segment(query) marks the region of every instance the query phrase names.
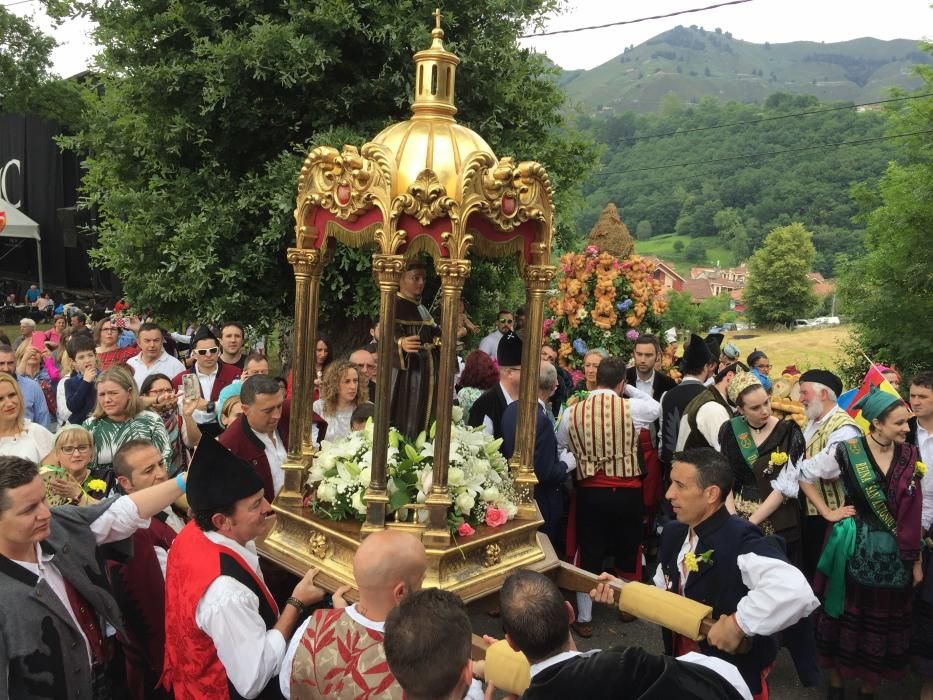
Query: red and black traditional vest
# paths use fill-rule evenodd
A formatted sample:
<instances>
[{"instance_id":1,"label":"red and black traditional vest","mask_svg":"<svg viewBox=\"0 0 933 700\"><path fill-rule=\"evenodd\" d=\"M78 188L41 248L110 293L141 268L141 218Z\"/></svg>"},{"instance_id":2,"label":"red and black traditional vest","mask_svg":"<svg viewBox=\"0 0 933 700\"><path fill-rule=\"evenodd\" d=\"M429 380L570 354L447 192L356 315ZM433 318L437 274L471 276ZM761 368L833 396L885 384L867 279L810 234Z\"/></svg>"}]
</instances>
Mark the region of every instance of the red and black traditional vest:
<instances>
[{"instance_id":1,"label":"red and black traditional vest","mask_svg":"<svg viewBox=\"0 0 933 700\"><path fill-rule=\"evenodd\" d=\"M166 689L173 690L176 700L236 700L241 697L229 680L212 639L198 627L196 620L197 605L210 585L218 576L230 576L255 593L259 601L259 613L269 630L278 619L278 609L267 587L246 562L232 550L209 540L194 522L189 522L172 544L166 578L165 656L162 683ZM276 675L258 697L262 699L282 697Z\"/></svg>"}]
</instances>

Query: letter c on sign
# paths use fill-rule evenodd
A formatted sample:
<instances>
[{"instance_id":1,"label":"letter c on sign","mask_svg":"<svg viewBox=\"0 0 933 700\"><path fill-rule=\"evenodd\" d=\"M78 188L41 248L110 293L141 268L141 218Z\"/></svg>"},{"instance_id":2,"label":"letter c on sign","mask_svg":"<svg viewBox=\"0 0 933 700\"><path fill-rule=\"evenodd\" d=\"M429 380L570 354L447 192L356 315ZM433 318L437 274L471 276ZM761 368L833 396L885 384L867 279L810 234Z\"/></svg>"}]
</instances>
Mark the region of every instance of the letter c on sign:
<instances>
[{"instance_id":1,"label":"letter c on sign","mask_svg":"<svg viewBox=\"0 0 933 700\"><path fill-rule=\"evenodd\" d=\"M21 162L17 159L10 159L0 170L0 198L1 198L7 201L14 207L18 209L22 203L21 199L14 203L9 198L7 192L7 174L11 167L15 165L18 174L21 176Z\"/></svg>"}]
</instances>

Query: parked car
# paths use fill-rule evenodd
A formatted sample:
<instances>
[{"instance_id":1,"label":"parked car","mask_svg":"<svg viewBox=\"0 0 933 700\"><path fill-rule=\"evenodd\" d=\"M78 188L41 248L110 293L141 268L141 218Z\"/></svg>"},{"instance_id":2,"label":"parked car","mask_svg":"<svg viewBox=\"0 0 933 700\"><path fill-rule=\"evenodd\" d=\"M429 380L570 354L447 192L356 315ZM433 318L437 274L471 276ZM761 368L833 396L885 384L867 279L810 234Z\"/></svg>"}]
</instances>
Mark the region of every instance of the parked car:
<instances>
[{"instance_id":1,"label":"parked car","mask_svg":"<svg viewBox=\"0 0 933 700\"><path fill-rule=\"evenodd\" d=\"M808 319L798 319L793 322L793 327L796 328L812 327L816 324L812 321Z\"/></svg>"},{"instance_id":2,"label":"parked car","mask_svg":"<svg viewBox=\"0 0 933 700\"><path fill-rule=\"evenodd\" d=\"M722 331L734 331L739 330L738 324L734 323L723 323L722 326Z\"/></svg>"}]
</instances>

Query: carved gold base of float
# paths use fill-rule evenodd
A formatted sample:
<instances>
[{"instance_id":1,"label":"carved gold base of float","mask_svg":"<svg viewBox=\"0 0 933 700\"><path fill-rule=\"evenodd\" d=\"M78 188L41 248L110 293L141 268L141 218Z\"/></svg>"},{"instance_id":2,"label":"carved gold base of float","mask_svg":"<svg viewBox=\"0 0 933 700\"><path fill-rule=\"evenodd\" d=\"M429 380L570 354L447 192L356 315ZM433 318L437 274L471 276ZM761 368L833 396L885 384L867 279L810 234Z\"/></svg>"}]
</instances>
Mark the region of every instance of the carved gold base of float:
<instances>
[{"instance_id":1,"label":"carved gold base of float","mask_svg":"<svg viewBox=\"0 0 933 700\"><path fill-rule=\"evenodd\" d=\"M538 537L537 531L543 522L538 512L537 517L525 520L516 519L496 528L478 526L474 535L463 538L454 536L447 547L436 547L426 544L428 567L424 587L437 587L457 593L466 603L498 591L507 575L517 568L547 569L558 565L545 537ZM273 506L277 516L273 529L258 545L260 555L301 576L312 566L321 570L314 581L331 592L343 585L354 585L352 566L353 557L361 542L361 530L363 523L355 521L330 521L315 515L308 507L279 503L280 498ZM386 523L388 528L411 532L420 538L426 527L412 523Z\"/></svg>"}]
</instances>

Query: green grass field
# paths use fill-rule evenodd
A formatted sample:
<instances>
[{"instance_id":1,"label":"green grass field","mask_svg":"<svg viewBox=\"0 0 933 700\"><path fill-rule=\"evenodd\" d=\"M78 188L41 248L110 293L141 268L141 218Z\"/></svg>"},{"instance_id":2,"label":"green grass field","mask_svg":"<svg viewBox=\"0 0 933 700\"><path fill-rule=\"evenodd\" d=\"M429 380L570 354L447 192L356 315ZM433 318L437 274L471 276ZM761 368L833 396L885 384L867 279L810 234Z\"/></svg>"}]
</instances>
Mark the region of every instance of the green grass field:
<instances>
[{"instance_id":1,"label":"green grass field","mask_svg":"<svg viewBox=\"0 0 933 700\"><path fill-rule=\"evenodd\" d=\"M740 349L743 360L755 349L763 350L768 356L772 364L771 378L779 377L785 367L794 364L801 372L813 368L834 370L839 352L839 347L850 336L850 328L846 326L828 326L819 328L776 331L759 331L755 329L726 333L727 340L737 345Z\"/></svg>"},{"instance_id":2,"label":"green grass field","mask_svg":"<svg viewBox=\"0 0 933 700\"><path fill-rule=\"evenodd\" d=\"M635 249L638 254L655 256L675 265L677 272L688 279L690 267L697 265L713 265L717 263L724 268L732 267L734 263L733 254L717 237L704 237L693 239L687 236L680 236L673 234L664 234L644 240L636 240ZM706 249L706 260L700 263L687 261L683 251L677 253L674 249L675 242L679 241L683 243L685 249L692 240L700 240Z\"/></svg>"}]
</instances>

